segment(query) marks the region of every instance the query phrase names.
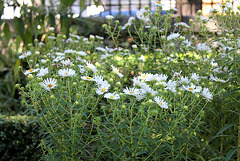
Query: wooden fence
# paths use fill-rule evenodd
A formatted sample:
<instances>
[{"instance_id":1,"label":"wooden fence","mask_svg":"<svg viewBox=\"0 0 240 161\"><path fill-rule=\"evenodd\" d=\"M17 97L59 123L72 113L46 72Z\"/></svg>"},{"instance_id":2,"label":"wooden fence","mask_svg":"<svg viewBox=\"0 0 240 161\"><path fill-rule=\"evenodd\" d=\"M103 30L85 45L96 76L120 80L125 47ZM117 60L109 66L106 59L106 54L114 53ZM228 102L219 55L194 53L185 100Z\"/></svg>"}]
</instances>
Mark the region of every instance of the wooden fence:
<instances>
[{"instance_id":1,"label":"wooden fence","mask_svg":"<svg viewBox=\"0 0 240 161\"><path fill-rule=\"evenodd\" d=\"M177 15L178 14L181 16L196 16L196 14L198 10L202 10L205 16L206 15L207 15L210 8L217 7L216 4L219 3L227 1L225 0L160 0L162 4L164 4L166 8L173 7L178 9ZM143 8L146 6L151 6L152 8L152 0L102 0L102 3L105 9L105 10L109 11L110 15L113 12L118 12L121 14L122 11L128 11L130 16L131 14L132 16L132 11ZM93 0L89 0L85 2L88 7L89 6L93 4ZM233 3L234 0L229 1Z\"/></svg>"}]
</instances>

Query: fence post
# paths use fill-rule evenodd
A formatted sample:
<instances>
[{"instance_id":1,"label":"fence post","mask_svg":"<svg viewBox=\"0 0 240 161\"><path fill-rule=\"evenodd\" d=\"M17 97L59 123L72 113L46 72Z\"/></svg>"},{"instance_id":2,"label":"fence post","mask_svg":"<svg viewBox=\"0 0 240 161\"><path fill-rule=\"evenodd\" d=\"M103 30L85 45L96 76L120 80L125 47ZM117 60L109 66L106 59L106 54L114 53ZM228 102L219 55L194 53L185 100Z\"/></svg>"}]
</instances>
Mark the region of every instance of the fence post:
<instances>
[{"instance_id":1,"label":"fence post","mask_svg":"<svg viewBox=\"0 0 240 161\"><path fill-rule=\"evenodd\" d=\"M139 6L138 8L140 11L141 7L141 0L139 0Z\"/></svg>"},{"instance_id":2,"label":"fence post","mask_svg":"<svg viewBox=\"0 0 240 161\"><path fill-rule=\"evenodd\" d=\"M112 5L111 0L109 0L109 10L110 16L112 13Z\"/></svg>"},{"instance_id":3,"label":"fence post","mask_svg":"<svg viewBox=\"0 0 240 161\"><path fill-rule=\"evenodd\" d=\"M118 6L119 14L121 14L121 8L122 8L121 4L121 0L118 0L118 4L119 8Z\"/></svg>"},{"instance_id":4,"label":"fence post","mask_svg":"<svg viewBox=\"0 0 240 161\"><path fill-rule=\"evenodd\" d=\"M132 3L131 5L131 0L129 0L129 15L131 15L131 10L132 6L131 8Z\"/></svg>"}]
</instances>

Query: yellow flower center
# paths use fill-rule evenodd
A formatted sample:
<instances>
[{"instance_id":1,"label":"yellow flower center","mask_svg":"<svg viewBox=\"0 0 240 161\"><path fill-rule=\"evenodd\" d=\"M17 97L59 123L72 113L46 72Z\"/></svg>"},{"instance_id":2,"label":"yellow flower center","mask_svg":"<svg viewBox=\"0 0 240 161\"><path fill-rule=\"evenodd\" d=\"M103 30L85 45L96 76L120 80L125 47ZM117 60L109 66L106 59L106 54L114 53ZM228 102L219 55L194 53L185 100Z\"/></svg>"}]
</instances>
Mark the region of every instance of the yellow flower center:
<instances>
[{"instance_id":1,"label":"yellow flower center","mask_svg":"<svg viewBox=\"0 0 240 161\"><path fill-rule=\"evenodd\" d=\"M52 84L48 84L47 87L51 88L53 85Z\"/></svg>"},{"instance_id":2,"label":"yellow flower center","mask_svg":"<svg viewBox=\"0 0 240 161\"><path fill-rule=\"evenodd\" d=\"M130 90L130 94L133 94L135 92L131 91Z\"/></svg>"},{"instance_id":3,"label":"yellow flower center","mask_svg":"<svg viewBox=\"0 0 240 161\"><path fill-rule=\"evenodd\" d=\"M57 60L60 60L60 58L57 58Z\"/></svg>"},{"instance_id":4,"label":"yellow flower center","mask_svg":"<svg viewBox=\"0 0 240 161\"><path fill-rule=\"evenodd\" d=\"M68 72L65 72L65 75L68 75Z\"/></svg>"},{"instance_id":5,"label":"yellow flower center","mask_svg":"<svg viewBox=\"0 0 240 161\"><path fill-rule=\"evenodd\" d=\"M35 69L29 69L29 72L31 72Z\"/></svg>"},{"instance_id":6,"label":"yellow flower center","mask_svg":"<svg viewBox=\"0 0 240 161\"><path fill-rule=\"evenodd\" d=\"M162 106L164 104L161 102L158 103Z\"/></svg>"},{"instance_id":7,"label":"yellow flower center","mask_svg":"<svg viewBox=\"0 0 240 161\"><path fill-rule=\"evenodd\" d=\"M194 89L190 87L189 90L193 90Z\"/></svg>"},{"instance_id":8,"label":"yellow flower center","mask_svg":"<svg viewBox=\"0 0 240 161\"><path fill-rule=\"evenodd\" d=\"M90 79L89 80L93 78L87 76L86 79Z\"/></svg>"},{"instance_id":9,"label":"yellow flower center","mask_svg":"<svg viewBox=\"0 0 240 161\"><path fill-rule=\"evenodd\" d=\"M158 48L158 50L161 50L161 48Z\"/></svg>"},{"instance_id":10,"label":"yellow flower center","mask_svg":"<svg viewBox=\"0 0 240 161\"><path fill-rule=\"evenodd\" d=\"M158 4L161 4L161 2L159 1L155 2Z\"/></svg>"},{"instance_id":11,"label":"yellow flower center","mask_svg":"<svg viewBox=\"0 0 240 161\"><path fill-rule=\"evenodd\" d=\"M143 78L147 77L146 76L146 74L141 77Z\"/></svg>"},{"instance_id":12,"label":"yellow flower center","mask_svg":"<svg viewBox=\"0 0 240 161\"><path fill-rule=\"evenodd\" d=\"M106 88L102 88L101 91L102 92L106 91Z\"/></svg>"},{"instance_id":13,"label":"yellow flower center","mask_svg":"<svg viewBox=\"0 0 240 161\"><path fill-rule=\"evenodd\" d=\"M222 2L221 5L226 5L226 2Z\"/></svg>"},{"instance_id":14,"label":"yellow flower center","mask_svg":"<svg viewBox=\"0 0 240 161\"><path fill-rule=\"evenodd\" d=\"M110 98L114 98L114 96L110 96Z\"/></svg>"},{"instance_id":15,"label":"yellow flower center","mask_svg":"<svg viewBox=\"0 0 240 161\"><path fill-rule=\"evenodd\" d=\"M23 56L26 56L26 54L23 54Z\"/></svg>"}]
</instances>

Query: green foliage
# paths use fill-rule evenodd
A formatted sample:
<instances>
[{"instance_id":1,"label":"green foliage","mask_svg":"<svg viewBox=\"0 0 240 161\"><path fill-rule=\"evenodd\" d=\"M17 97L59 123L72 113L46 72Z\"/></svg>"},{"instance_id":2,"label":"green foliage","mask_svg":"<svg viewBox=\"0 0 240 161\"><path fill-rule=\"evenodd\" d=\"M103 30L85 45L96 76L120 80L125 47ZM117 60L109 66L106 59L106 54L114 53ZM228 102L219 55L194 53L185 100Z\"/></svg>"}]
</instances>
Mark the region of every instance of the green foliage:
<instances>
[{"instance_id":1,"label":"green foliage","mask_svg":"<svg viewBox=\"0 0 240 161\"><path fill-rule=\"evenodd\" d=\"M34 118L33 117L25 116L10 116L0 115L0 139L1 137L0 144L0 159L1 161L20 160L38 161L40 159L41 155L41 151L38 146L40 138L39 137L39 128Z\"/></svg>"}]
</instances>

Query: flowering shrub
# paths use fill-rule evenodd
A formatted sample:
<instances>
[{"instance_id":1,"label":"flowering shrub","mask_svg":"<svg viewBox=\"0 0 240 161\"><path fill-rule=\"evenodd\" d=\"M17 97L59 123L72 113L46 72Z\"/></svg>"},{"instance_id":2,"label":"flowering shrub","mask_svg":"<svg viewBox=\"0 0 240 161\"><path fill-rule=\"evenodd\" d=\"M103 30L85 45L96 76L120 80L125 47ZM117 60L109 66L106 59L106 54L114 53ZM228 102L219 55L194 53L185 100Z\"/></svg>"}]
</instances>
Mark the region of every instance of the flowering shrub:
<instances>
[{"instance_id":1,"label":"flowering shrub","mask_svg":"<svg viewBox=\"0 0 240 161\"><path fill-rule=\"evenodd\" d=\"M188 151L193 147L192 142L198 139L197 133L206 111L210 109L215 96L224 92L225 84L231 79L239 80L237 58L239 45L237 40L238 28L230 28L228 23L220 23L219 30L222 34L229 36L210 35L206 25L209 20L225 21L228 16L233 16L229 6L221 6L228 9L213 13L209 19L202 18L200 11L198 20L200 24L199 35L194 35L193 30L195 24L191 19L189 25L177 19L173 19L171 13L176 9L170 9L167 15L161 16L162 5L156 2L156 12L152 15L148 7L138 12L136 17L131 17L124 26L119 26L119 22L112 16L106 16L108 23L102 26L112 39L116 47L112 48L101 46L102 37L94 36L86 38L71 34L67 40L64 35L59 34L55 37L50 31L46 36L46 43L37 43L33 46L29 45L27 50L18 57L27 61L30 69L23 70L29 81L26 87L17 86L22 92L22 103L28 107L29 113L37 117L42 129L43 138L41 144L44 150L46 159L53 160L82 160L126 160L130 159L149 160L174 160L194 158ZM128 31L130 36L135 44L128 49L121 48L118 39L123 29ZM134 27L136 38L130 31L130 27Z\"/></svg>"}]
</instances>

